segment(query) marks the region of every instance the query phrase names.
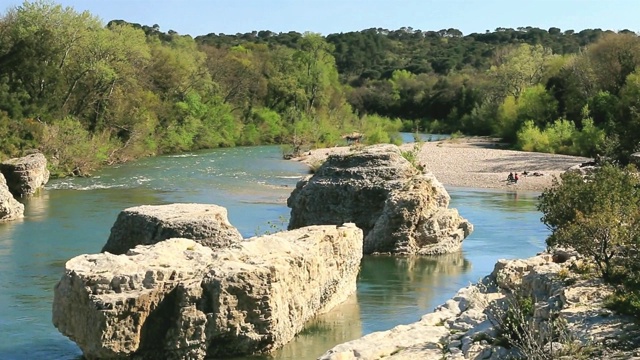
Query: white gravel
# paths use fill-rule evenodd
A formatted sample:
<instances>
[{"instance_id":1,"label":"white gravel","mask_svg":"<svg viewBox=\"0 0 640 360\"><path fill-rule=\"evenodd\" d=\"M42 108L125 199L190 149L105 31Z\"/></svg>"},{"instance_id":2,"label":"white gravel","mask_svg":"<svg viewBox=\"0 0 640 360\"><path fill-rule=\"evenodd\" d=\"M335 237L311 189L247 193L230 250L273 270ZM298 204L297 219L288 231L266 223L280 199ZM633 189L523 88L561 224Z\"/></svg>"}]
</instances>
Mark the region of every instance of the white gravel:
<instances>
[{"instance_id":1,"label":"white gravel","mask_svg":"<svg viewBox=\"0 0 640 360\"><path fill-rule=\"evenodd\" d=\"M541 191L550 186L554 176L558 176L570 167L591 160L587 158L562 155L505 150L499 148L499 144L487 138L477 137L423 143L418 156L418 162L424 165L427 170L432 172L440 182L447 186L454 187ZM348 147L336 147L331 148L312 150L309 155L294 159L312 165L324 160L329 154L353 151ZM518 173L520 178L517 184L508 184L506 180L509 172ZM414 143L401 145L403 151L413 150ZM542 173L542 176L524 176L520 174L525 171L531 174L535 172Z\"/></svg>"}]
</instances>

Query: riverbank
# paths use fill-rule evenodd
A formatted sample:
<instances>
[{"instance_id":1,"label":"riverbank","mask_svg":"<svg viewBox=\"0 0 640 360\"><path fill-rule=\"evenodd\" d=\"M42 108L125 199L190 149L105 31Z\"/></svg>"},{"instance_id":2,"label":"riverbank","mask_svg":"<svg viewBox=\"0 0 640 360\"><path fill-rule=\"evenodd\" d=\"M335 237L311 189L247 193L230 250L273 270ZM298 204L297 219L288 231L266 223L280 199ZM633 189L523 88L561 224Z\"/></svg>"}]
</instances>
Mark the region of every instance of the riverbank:
<instances>
[{"instance_id":1,"label":"riverbank","mask_svg":"<svg viewBox=\"0 0 640 360\"><path fill-rule=\"evenodd\" d=\"M606 298L614 290L597 278L574 270L585 266L586 261L566 252L561 252L571 258L561 263L555 261L556 257L547 252L527 259L498 260L492 273L480 282L461 289L451 298L415 323L399 326L387 331L375 332L358 339L338 345L326 352L318 360L433 359L460 360L466 359L545 358L574 359L640 359L637 341L640 329L631 317L619 315L605 308Z\"/></svg>"},{"instance_id":2,"label":"riverbank","mask_svg":"<svg viewBox=\"0 0 640 360\"><path fill-rule=\"evenodd\" d=\"M423 143L417 155L417 161L434 174L437 179L446 186L473 188L540 191L551 186L553 177L558 176L571 167L590 160L589 158L563 155L506 150L500 148L501 144L489 138L481 137L467 137L454 139ZM304 156L293 159L303 162L312 167L322 162L329 154L350 152L351 148L347 146L313 150ZM506 180L510 172L518 173L520 178L517 184L509 184ZM411 151L415 144L410 143L401 145L402 151ZM540 176L532 176L533 173L543 174ZM526 171L530 175L521 175Z\"/></svg>"}]
</instances>

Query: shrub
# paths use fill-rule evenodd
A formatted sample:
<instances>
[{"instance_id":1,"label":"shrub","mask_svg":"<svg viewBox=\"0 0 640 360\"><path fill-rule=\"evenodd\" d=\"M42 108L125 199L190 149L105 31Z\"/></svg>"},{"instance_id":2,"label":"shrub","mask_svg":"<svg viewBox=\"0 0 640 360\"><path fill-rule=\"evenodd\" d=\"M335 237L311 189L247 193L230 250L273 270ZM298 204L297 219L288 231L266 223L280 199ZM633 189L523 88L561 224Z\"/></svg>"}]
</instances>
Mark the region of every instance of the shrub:
<instances>
[{"instance_id":1,"label":"shrub","mask_svg":"<svg viewBox=\"0 0 640 360\"><path fill-rule=\"evenodd\" d=\"M555 178L552 187L544 191L537 208L543 213L542 222L553 232L547 240L549 246L571 247L593 260L605 280L611 281L617 266L624 268L625 254L637 245L640 235L640 183L632 168L621 169L611 165L605 165L599 169L586 181L576 172L567 172L561 176L562 182Z\"/></svg>"},{"instance_id":2,"label":"shrub","mask_svg":"<svg viewBox=\"0 0 640 360\"><path fill-rule=\"evenodd\" d=\"M605 305L608 308L617 312L633 316L640 319L640 291L636 289L629 291L627 289L623 289L617 291L606 300Z\"/></svg>"},{"instance_id":3,"label":"shrub","mask_svg":"<svg viewBox=\"0 0 640 360\"><path fill-rule=\"evenodd\" d=\"M115 144L111 142L107 133L98 133L91 135L76 118L68 117L49 125L44 125L40 141L43 153L51 160L50 165L54 176L81 175L86 175L97 168L109 158L109 154L116 148Z\"/></svg>"},{"instance_id":4,"label":"shrub","mask_svg":"<svg viewBox=\"0 0 640 360\"><path fill-rule=\"evenodd\" d=\"M546 152L550 152L550 142L547 134L542 133L539 128L535 125L533 121L526 121L523 126L517 133L517 147L522 150L527 151Z\"/></svg>"},{"instance_id":5,"label":"shrub","mask_svg":"<svg viewBox=\"0 0 640 360\"><path fill-rule=\"evenodd\" d=\"M558 314L552 312L548 320L534 317L534 311L536 299L521 292L516 292L507 296L503 302L496 302L489 306L488 311L489 318L498 329L498 333L494 344L510 348L515 348L522 358L530 360L548 360L562 358L567 355L574 359L591 359L595 349L590 346L585 346L576 339L569 330L566 321L558 316ZM554 343L562 344L556 348L552 347Z\"/></svg>"}]
</instances>

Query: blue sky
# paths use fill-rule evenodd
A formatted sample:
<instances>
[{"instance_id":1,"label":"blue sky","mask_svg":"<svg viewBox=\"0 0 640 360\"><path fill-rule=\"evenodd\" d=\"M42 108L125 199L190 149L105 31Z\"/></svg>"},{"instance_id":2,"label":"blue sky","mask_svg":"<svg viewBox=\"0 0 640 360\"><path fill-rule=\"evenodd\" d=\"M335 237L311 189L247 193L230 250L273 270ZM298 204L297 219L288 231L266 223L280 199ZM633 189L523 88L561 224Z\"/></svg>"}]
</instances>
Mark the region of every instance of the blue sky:
<instances>
[{"instance_id":1,"label":"blue sky","mask_svg":"<svg viewBox=\"0 0 640 360\"><path fill-rule=\"evenodd\" d=\"M213 32L231 34L249 32L253 30L270 30L276 32L296 31L300 32L311 31L326 35L332 33L354 31L375 27L394 29L405 27L424 30L439 30L445 28L456 28L466 34L504 27L532 26L547 29L554 26L563 30L572 29L577 31L587 28L640 31L640 0L406 0L148 0L59 0L54 2L82 11L86 10L106 21L120 19L145 25L159 24L162 31L174 30L181 34L204 35ZM7 8L23 3L15 0L0 0L0 10L3 14Z\"/></svg>"}]
</instances>

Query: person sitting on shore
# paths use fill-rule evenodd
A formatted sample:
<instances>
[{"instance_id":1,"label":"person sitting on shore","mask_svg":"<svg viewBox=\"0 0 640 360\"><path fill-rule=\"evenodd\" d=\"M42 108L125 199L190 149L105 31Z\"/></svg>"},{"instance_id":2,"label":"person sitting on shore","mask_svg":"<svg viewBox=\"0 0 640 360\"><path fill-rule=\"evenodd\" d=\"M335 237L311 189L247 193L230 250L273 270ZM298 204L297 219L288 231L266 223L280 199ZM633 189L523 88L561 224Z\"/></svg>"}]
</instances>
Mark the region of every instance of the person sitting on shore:
<instances>
[{"instance_id":1,"label":"person sitting on shore","mask_svg":"<svg viewBox=\"0 0 640 360\"><path fill-rule=\"evenodd\" d=\"M509 183L514 181L514 177L512 172L510 172L507 178L507 182Z\"/></svg>"}]
</instances>

